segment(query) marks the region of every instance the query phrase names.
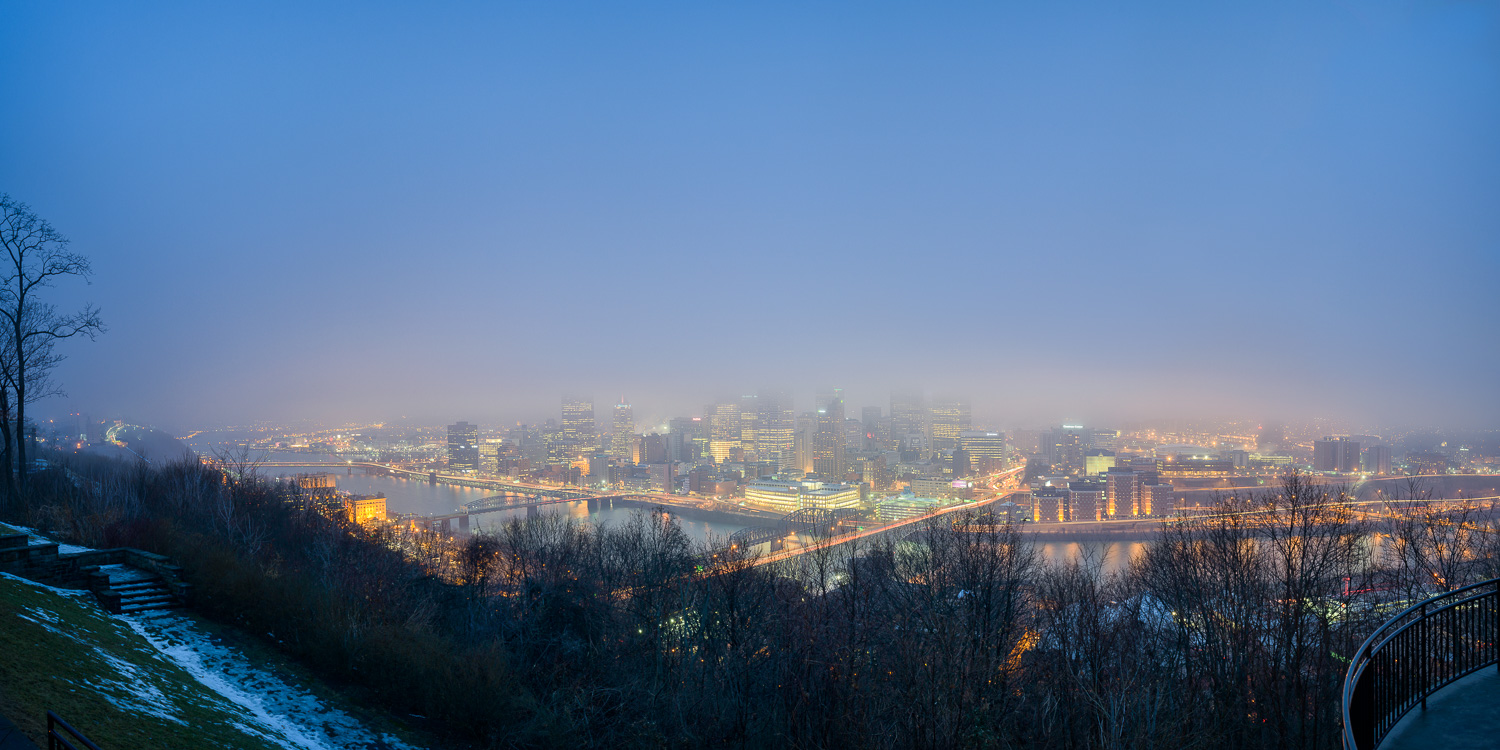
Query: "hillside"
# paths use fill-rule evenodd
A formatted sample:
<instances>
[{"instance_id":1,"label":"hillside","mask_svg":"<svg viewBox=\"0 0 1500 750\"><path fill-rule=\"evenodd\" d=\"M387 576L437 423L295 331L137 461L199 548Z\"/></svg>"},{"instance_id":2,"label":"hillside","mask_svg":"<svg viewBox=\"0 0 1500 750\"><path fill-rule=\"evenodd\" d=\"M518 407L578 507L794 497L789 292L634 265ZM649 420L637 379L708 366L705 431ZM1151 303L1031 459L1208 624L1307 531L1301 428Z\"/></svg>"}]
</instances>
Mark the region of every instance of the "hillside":
<instances>
[{"instance_id":1,"label":"hillside","mask_svg":"<svg viewBox=\"0 0 1500 750\"><path fill-rule=\"evenodd\" d=\"M45 711L54 710L104 748L146 747L159 748L389 748L397 750L413 747L392 734L410 734L400 729L370 730L379 720L363 714L268 650L189 614L179 612L113 617L97 607L89 593L59 589L0 573L0 710L41 746L45 746Z\"/></svg>"}]
</instances>

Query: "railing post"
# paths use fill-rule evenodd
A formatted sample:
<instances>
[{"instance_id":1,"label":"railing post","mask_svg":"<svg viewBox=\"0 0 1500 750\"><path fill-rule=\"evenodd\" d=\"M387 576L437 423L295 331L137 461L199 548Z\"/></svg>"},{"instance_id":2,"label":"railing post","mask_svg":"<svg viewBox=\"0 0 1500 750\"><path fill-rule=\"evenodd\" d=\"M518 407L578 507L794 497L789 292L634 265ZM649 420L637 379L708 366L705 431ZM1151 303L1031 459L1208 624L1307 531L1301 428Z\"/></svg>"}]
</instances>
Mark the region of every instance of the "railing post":
<instances>
[{"instance_id":1,"label":"railing post","mask_svg":"<svg viewBox=\"0 0 1500 750\"><path fill-rule=\"evenodd\" d=\"M1424 648L1419 649L1422 653L1421 666L1421 683L1419 687L1423 692L1421 707L1424 712L1427 708L1427 687L1430 683L1429 671L1431 662L1429 635L1429 622L1427 618L1427 602L1425 601L1421 604L1420 625L1420 643Z\"/></svg>"}]
</instances>

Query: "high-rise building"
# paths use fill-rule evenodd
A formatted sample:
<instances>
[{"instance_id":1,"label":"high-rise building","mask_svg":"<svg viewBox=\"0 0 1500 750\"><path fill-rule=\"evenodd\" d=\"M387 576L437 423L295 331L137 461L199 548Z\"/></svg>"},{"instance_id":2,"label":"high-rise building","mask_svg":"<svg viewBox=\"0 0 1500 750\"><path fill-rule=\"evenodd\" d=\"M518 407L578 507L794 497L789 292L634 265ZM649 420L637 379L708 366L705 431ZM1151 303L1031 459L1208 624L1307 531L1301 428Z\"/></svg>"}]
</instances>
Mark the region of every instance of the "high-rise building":
<instances>
[{"instance_id":1,"label":"high-rise building","mask_svg":"<svg viewBox=\"0 0 1500 750\"><path fill-rule=\"evenodd\" d=\"M479 469L478 426L462 421L447 427L448 438L447 445L448 465L451 470L473 472Z\"/></svg>"},{"instance_id":2,"label":"high-rise building","mask_svg":"<svg viewBox=\"0 0 1500 750\"><path fill-rule=\"evenodd\" d=\"M817 427L813 449L813 464L815 472L830 479L842 478L847 470L846 459L846 438L844 408L841 389L833 389L819 394L819 402L816 420Z\"/></svg>"},{"instance_id":3,"label":"high-rise building","mask_svg":"<svg viewBox=\"0 0 1500 750\"><path fill-rule=\"evenodd\" d=\"M1032 493L1033 509L1033 517L1037 523L1054 523L1068 521L1068 499L1069 491L1063 488L1053 487L1036 488Z\"/></svg>"},{"instance_id":4,"label":"high-rise building","mask_svg":"<svg viewBox=\"0 0 1500 750\"><path fill-rule=\"evenodd\" d=\"M814 449L817 433L817 416L815 412L809 412L801 415L797 418L794 437L795 462L793 472L800 475L813 472L814 462Z\"/></svg>"},{"instance_id":5,"label":"high-rise building","mask_svg":"<svg viewBox=\"0 0 1500 750\"><path fill-rule=\"evenodd\" d=\"M1084 469L1084 428L1080 425L1064 425L1042 436L1040 447L1043 461L1055 471L1063 473L1073 473Z\"/></svg>"},{"instance_id":6,"label":"high-rise building","mask_svg":"<svg viewBox=\"0 0 1500 750\"><path fill-rule=\"evenodd\" d=\"M987 474L1002 471L1006 466L1006 439L1004 433L993 431L970 431L960 432L958 439L959 448L967 453L970 465L976 473Z\"/></svg>"},{"instance_id":7,"label":"high-rise building","mask_svg":"<svg viewBox=\"0 0 1500 750\"><path fill-rule=\"evenodd\" d=\"M622 461L634 462L637 445L637 438L632 406L624 402L622 397L621 402L614 406L612 425L613 429L612 434L611 453L613 457Z\"/></svg>"},{"instance_id":8,"label":"high-rise building","mask_svg":"<svg viewBox=\"0 0 1500 750\"><path fill-rule=\"evenodd\" d=\"M1077 521L1099 521L1104 519L1104 513L1107 508L1107 494L1105 484L1099 481L1074 480L1068 483L1070 520Z\"/></svg>"},{"instance_id":9,"label":"high-rise building","mask_svg":"<svg viewBox=\"0 0 1500 750\"><path fill-rule=\"evenodd\" d=\"M926 436L924 421L925 414L921 394L907 392L893 392L890 399L891 439L893 448L902 443L910 445L914 442L913 436Z\"/></svg>"},{"instance_id":10,"label":"high-rise building","mask_svg":"<svg viewBox=\"0 0 1500 750\"><path fill-rule=\"evenodd\" d=\"M1143 476L1133 471L1120 467L1114 467L1105 472L1106 512L1108 517L1115 518L1141 515L1141 491Z\"/></svg>"},{"instance_id":11,"label":"high-rise building","mask_svg":"<svg viewBox=\"0 0 1500 750\"><path fill-rule=\"evenodd\" d=\"M709 434L708 445L709 453L714 463L723 463L731 460L741 448L740 434L741 426L741 414L739 402L727 400L705 407L706 415L709 420Z\"/></svg>"},{"instance_id":12,"label":"high-rise building","mask_svg":"<svg viewBox=\"0 0 1500 750\"><path fill-rule=\"evenodd\" d=\"M1373 445L1364 450L1364 471L1378 475L1387 475L1392 473L1392 453L1389 446L1381 445Z\"/></svg>"},{"instance_id":13,"label":"high-rise building","mask_svg":"<svg viewBox=\"0 0 1500 750\"><path fill-rule=\"evenodd\" d=\"M860 446L862 450L878 450L886 448L881 443L879 436L882 417L882 409L878 406L867 406L862 408L861 413L864 435Z\"/></svg>"},{"instance_id":14,"label":"high-rise building","mask_svg":"<svg viewBox=\"0 0 1500 750\"><path fill-rule=\"evenodd\" d=\"M935 400L930 410L930 444L932 449L940 451L951 450L957 446L959 434L971 429L971 410L967 399Z\"/></svg>"},{"instance_id":15,"label":"high-rise building","mask_svg":"<svg viewBox=\"0 0 1500 750\"><path fill-rule=\"evenodd\" d=\"M1085 452L1084 463L1085 461L1084 474L1088 476L1093 476L1101 474L1116 465L1116 457L1113 451L1098 449L1090 449Z\"/></svg>"},{"instance_id":16,"label":"high-rise building","mask_svg":"<svg viewBox=\"0 0 1500 750\"><path fill-rule=\"evenodd\" d=\"M566 397L562 400L561 417L561 426L564 437L575 441L585 451L592 450L598 446L597 428L595 420L593 399L589 398Z\"/></svg>"},{"instance_id":17,"label":"high-rise building","mask_svg":"<svg viewBox=\"0 0 1500 750\"><path fill-rule=\"evenodd\" d=\"M1169 483L1154 483L1141 485L1141 494L1140 515L1162 517L1171 515L1176 511L1175 488Z\"/></svg>"},{"instance_id":18,"label":"high-rise building","mask_svg":"<svg viewBox=\"0 0 1500 750\"><path fill-rule=\"evenodd\" d=\"M754 453L759 460L773 462L779 471L791 471L795 465L795 447L794 443L795 415L791 393L781 389L761 389L756 396L757 418L754 439Z\"/></svg>"},{"instance_id":19,"label":"high-rise building","mask_svg":"<svg viewBox=\"0 0 1500 750\"><path fill-rule=\"evenodd\" d=\"M1313 467L1315 471L1347 473L1358 471L1359 467L1361 448L1359 443L1344 437L1326 437L1314 442Z\"/></svg>"},{"instance_id":20,"label":"high-rise building","mask_svg":"<svg viewBox=\"0 0 1500 750\"><path fill-rule=\"evenodd\" d=\"M739 398L739 424L738 428L740 445L744 449L744 460L755 460L759 458L756 452L760 414L758 399L756 395L744 395Z\"/></svg>"},{"instance_id":21,"label":"high-rise building","mask_svg":"<svg viewBox=\"0 0 1500 750\"><path fill-rule=\"evenodd\" d=\"M639 459L638 463L647 464L658 464L667 462L667 441L665 436L653 432L641 437L638 453Z\"/></svg>"},{"instance_id":22,"label":"high-rise building","mask_svg":"<svg viewBox=\"0 0 1500 750\"><path fill-rule=\"evenodd\" d=\"M703 446L708 442L704 430L704 422L702 418L694 417L676 417L669 420L668 445L669 460L676 462L696 462L704 456Z\"/></svg>"}]
</instances>

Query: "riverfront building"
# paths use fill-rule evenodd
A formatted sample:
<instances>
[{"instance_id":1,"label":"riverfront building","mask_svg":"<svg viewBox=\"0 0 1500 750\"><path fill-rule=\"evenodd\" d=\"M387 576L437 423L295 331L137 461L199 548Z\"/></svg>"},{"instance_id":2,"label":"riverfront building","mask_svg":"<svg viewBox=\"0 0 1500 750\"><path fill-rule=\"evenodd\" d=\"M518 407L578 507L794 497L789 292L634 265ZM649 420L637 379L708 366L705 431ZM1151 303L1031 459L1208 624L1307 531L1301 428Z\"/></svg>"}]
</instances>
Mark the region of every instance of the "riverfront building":
<instances>
[{"instance_id":1,"label":"riverfront building","mask_svg":"<svg viewBox=\"0 0 1500 750\"><path fill-rule=\"evenodd\" d=\"M806 508L830 510L839 509L857 509L860 505L860 492L857 486L844 484L813 481L759 480L746 485L745 495L747 504L778 512L787 513Z\"/></svg>"}]
</instances>

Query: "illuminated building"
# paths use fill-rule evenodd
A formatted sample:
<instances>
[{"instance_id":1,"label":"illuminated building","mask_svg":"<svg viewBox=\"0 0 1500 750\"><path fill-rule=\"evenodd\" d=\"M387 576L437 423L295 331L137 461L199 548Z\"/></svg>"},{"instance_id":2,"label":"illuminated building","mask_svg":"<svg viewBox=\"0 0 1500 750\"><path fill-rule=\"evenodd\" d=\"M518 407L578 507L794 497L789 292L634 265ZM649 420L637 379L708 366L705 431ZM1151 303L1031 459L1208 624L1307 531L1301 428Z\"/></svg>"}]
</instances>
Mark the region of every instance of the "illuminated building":
<instances>
[{"instance_id":1,"label":"illuminated building","mask_svg":"<svg viewBox=\"0 0 1500 750\"><path fill-rule=\"evenodd\" d=\"M796 422L792 398L790 392L778 389L761 389L756 396L757 413L754 452L759 460L775 462L780 472L794 470L796 463L794 437Z\"/></svg>"},{"instance_id":2,"label":"illuminated building","mask_svg":"<svg viewBox=\"0 0 1500 750\"><path fill-rule=\"evenodd\" d=\"M622 402L615 405L613 410L611 455L618 460L633 463L635 459L636 443L636 433L632 406L623 402L623 397Z\"/></svg>"},{"instance_id":3,"label":"illuminated building","mask_svg":"<svg viewBox=\"0 0 1500 750\"><path fill-rule=\"evenodd\" d=\"M969 494L972 484L967 481L942 478L915 478L910 481L910 487L913 492L922 496L953 498L959 498Z\"/></svg>"},{"instance_id":4,"label":"illuminated building","mask_svg":"<svg viewBox=\"0 0 1500 750\"><path fill-rule=\"evenodd\" d=\"M889 486L890 480L884 455L871 458L859 458L859 468L862 482L869 485L874 490L884 490Z\"/></svg>"},{"instance_id":5,"label":"illuminated building","mask_svg":"<svg viewBox=\"0 0 1500 750\"><path fill-rule=\"evenodd\" d=\"M1033 517L1037 523L1057 523L1069 520L1068 515L1068 489L1056 487L1043 487L1032 491Z\"/></svg>"},{"instance_id":6,"label":"illuminated building","mask_svg":"<svg viewBox=\"0 0 1500 750\"><path fill-rule=\"evenodd\" d=\"M708 445L709 453L714 463L723 463L729 461L741 449L740 434L741 421L740 408L738 402L726 401L707 406L706 411L710 423Z\"/></svg>"},{"instance_id":7,"label":"illuminated building","mask_svg":"<svg viewBox=\"0 0 1500 750\"><path fill-rule=\"evenodd\" d=\"M562 434L567 438L574 441L588 451L598 446L598 438L592 399L572 398L564 398L562 402L561 417Z\"/></svg>"},{"instance_id":8,"label":"illuminated building","mask_svg":"<svg viewBox=\"0 0 1500 750\"><path fill-rule=\"evenodd\" d=\"M1313 467L1314 471L1346 473L1358 471L1361 451L1360 443L1345 437L1326 437L1313 443Z\"/></svg>"},{"instance_id":9,"label":"illuminated building","mask_svg":"<svg viewBox=\"0 0 1500 750\"><path fill-rule=\"evenodd\" d=\"M813 447L813 471L823 476L833 478L842 478L847 470L845 449L846 440L844 408L841 389L834 389L820 394L816 420L816 432Z\"/></svg>"},{"instance_id":10,"label":"illuminated building","mask_svg":"<svg viewBox=\"0 0 1500 750\"><path fill-rule=\"evenodd\" d=\"M980 474L988 474L1004 470L1006 466L1006 439L1004 433L992 431L970 431L962 431L958 437L958 447L967 453L971 467Z\"/></svg>"},{"instance_id":11,"label":"illuminated building","mask_svg":"<svg viewBox=\"0 0 1500 750\"><path fill-rule=\"evenodd\" d=\"M756 458L758 430L760 418L758 399L755 395L746 395L739 398L738 434L740 443L746 458L752 459Z\"/></svg>"},{"instance_id":12,"label":"illuminated building","mask_svg":"<svg viewBox=\"0 0 1500 750\"><path fill-rule=\"evenodd\" d=\"M1134 471L1114 467L1105 472L1106 506L1106 516L1113 518L1140 515L1140 489L1142 485L1142 477Z\"/></svg>"},{"instance_id":13,"label":"illuminated building","mask_svg":"<svg viewBox=\"0 0 1500 750\"><path fill-rule=\"evenodd\" d=\"M479 469L478 434L477 426L461 421L447 427L447 445L448 465L451 470L473 472Z\"/></svg>"},{"instance_id":14,"label":"illuminated building","mask_svg":"<svg viewBox=\"0 0 1500 750\"><path fill-rule=\"evenodd\" d=\"M897 521L922 516L933 512L941 507L945 501L935 498L924 498L908 492L904 492L898 495L879 500L876 504L876 515L879 521L884 522Z\"/></svg>"},{"instance_id":15,"label":"illuminated building","mask_svg":"<svg viewBox=\"0 0 1500 750\"><path fill-rule=\"evenodd\" d=\"M971 410L967 400L961 399L934 402L930 412L930 445L935 450L943 451L950 450L957 446L960 433L970 430L971 424Z\"/></svg>"},{"instance_id":16,"label":"illuminated building","mask_svg":"<svg viewBox=\"0 0 1500 750\"><path fill-rule=\"evenodd\" d=\"M345 509L352 521L361 524L365 524L373 522L384 522L387 518L387 500L384 494L368 495L352 495L345 498L344 503Z\"/></svg>"},{"instance_id":17,"label":"illuminated building","mask_svg":"<svg viewBox=\"0 0 1500 750\"><path fill-rule=\"evenodd\" d=\"M1373 445L1364 450L1364 471L1378 475L1388 475L1392 473L1392 454L1389 446L1379 445Z\"/></svg>"},{"instance_id":18,"label":"illuminated building","mask_svg":"<svg viewBox=\"0 0 1500 750\"><path fill-rule=\"evenodd\" d=\"M479 472L486 474L498 474L500 456L502 444L497 440L487 440L478 446L479 460Z\"/></svg>"},{"instance_id":19,"label":"illuminated building","mask_svg":"<svg viewBox=\"0 0 1500 750\"><path fill-rule=\"evenodd\" d=\"M1116 465L1116 457L1113 451L1092 449L1085 452L1084 461L1084 473L1089 476L1093 476L1105 473L1109 469Z\"/></svg>"},{"instance_id":20,"label":"illuminated building","mask_svg":"<svg viewBox=\"0 0 1500 750\"><path fill-rule=\"evenodd\" d=\"M1234 468L1231 460L1210 455L1200 456L1177 454L1157 464L1160 476L1176 477L1180 478L1189 477L1220 477L1232 473Z\"/></svg>"},{"instance_id":21,"label":"illuminated building","mask_svg":"<svg viewBox=\"0 0 1500 750\"><path fill-rule=\"evenodd\" d=\"M1068 483L1069 513L1069 520L1078 521L1104 521L1107 505L1106 488L1104 482L1076 480Z\"/></svg>"},{"instance_id":22,"label":"illuminated building","mask_svg":"<svg viewBox=\"0 0 1500 750\"><path fill-rule=\"evenodd\" d=\"M676 417L669 420L668 445L669 460L676 462L694 462L700 460L704 454L707 438L704 432L705 425L703 419L698 417Z\"/></svg>"},{"instance_id":23,"label":"illuminated building","mask_svg":"<svg viewBox=\"0 0 1500 750\"><path fill-rule=\"evenodd\" d=\"M1176 510L1176 497L1173 485L1165 483L1141 485L1141 515L1152 516L1171 516Z\"/></svg>"},{"instance_id":24,"label":"illuminated building","mask_svg":"<svg viewBox=\"0 0 1500 750\"><path fill-rule=\"evenodd\" d=\"M837 509L857 509L860 504L860 492L857 486L838 483L826 483L818 481L798 481L758 480L749 483L744 490L747 504L779 512L787 513L806 508L830 510Z\"/></svg>"}]
</instances>

